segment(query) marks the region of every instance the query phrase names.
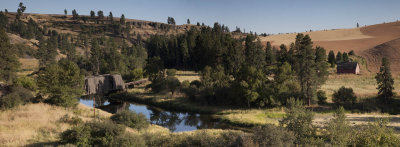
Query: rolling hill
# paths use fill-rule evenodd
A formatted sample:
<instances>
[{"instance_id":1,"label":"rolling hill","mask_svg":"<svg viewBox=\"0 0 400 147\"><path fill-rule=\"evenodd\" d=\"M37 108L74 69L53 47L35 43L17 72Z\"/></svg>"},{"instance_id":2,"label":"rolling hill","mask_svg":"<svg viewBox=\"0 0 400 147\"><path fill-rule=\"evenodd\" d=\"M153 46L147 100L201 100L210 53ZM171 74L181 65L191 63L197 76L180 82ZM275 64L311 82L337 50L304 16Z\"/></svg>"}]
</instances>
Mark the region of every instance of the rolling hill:
<instances>
[{"instance_id":1,"label":"rolling hill","mask_svg":"<svg viewBox=\"0 0 400 147\"><path fill-rule=\"evenodd\" d=\"M361 56L365 58L368 62L367 64L369 69L374 72L378 71L380 65L381 59L384 56L388 57L391 62L393 72L400 72L400 62L398 62L400 58L400 22L393 22L389 23L379 24L357 28L347 29L341 29L321 31L308 32L304 32L304 34L309 34L313 41L315 46L322 46L327 50L331 50L335 51L335 53L339 51L344 52L348 52L354 50L356 54ZM265 42L269 41L275 46L279 46L280 44L284 44L288 45L292 42L294 42L296 34L280 34L278 35L273 35L265 37L261 37L261 41Z\"/></svg>"}]
</instances>

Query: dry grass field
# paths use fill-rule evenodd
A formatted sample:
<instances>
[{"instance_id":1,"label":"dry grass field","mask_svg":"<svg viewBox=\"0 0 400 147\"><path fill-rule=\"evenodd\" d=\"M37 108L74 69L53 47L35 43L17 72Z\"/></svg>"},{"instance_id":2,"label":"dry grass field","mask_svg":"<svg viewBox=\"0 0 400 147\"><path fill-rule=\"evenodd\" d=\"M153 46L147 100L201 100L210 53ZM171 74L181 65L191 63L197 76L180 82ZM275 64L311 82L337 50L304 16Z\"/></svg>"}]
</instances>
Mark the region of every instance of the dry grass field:
<instances>
[{"instance_id":1,"label":"dry grass field","mask_svg":"<svg viewBox=\"0 0 400 147\"><path fill-rule=\"evenodd\" d=\"M314 43L314 46L322 46L327 50L346 52L353 50L359 55L365 58L368 62L368 68L372 71L377 71L383 56L387 55L392 64L393 72L400 72L400 62L398 62L400 57L400 41L395 41L400 38L400 22L392 22L390 23L386 23L367 26L358 28L348 29L342 29L322 31L302 32L305 34L309 34ZM260 37L261 41L265 43L268 41L272 42L272 45L277 46L281 44L289 45L290 43L295 41L296 34L280 34L278 35L273 35L265 37Z\"/></svg>"},{"instance_id":2,"label":"dry grass field","mask_svg":"<svg viewBox=\"0 0 400 147\"><path fill-rule=\"evenodd\" d=\"M84 121L91 121L93 116L93 109L83 105L83 104L78 105L77 109L67 109L42 103L36 104L29 104L21 106L8 110L0 111L0 144L6 146L22 146L33 143L48 142L53 142L59 140L59 134L63 131L71 127L70 125L62 122L59 122L60 118L67 114L70 116L77 116ZM98 116L103 119L111 116L111 114L97 109Z\"/></svg>"}]
</instances>

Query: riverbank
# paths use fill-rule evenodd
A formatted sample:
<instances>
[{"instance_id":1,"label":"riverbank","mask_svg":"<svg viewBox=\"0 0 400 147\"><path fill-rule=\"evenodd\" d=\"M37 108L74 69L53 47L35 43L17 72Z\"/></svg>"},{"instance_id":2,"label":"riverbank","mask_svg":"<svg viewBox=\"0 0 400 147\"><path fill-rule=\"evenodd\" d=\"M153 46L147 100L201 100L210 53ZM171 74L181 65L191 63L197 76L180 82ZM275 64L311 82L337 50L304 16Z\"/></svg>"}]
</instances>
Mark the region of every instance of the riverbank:
<instances>
[{"instance_id":1,"label":"riverbank","mask_svg":"<svg viewBox=\"0 0 400 147\"><path fill-rule=\"evenodd\" d=\"M0 142L1 146L35 146L56 145L60 140L59 135L64 131L74 126L73 125L63 121L61 121L63 117L67 116L72 117L79 117L84 122L89 122L93 120L93 108L80 103L76 108L68 109L62 107L54 106L44 103L31 103L8 110L0 111ZM233 130L211 129L204 129L193 131L174 133L169 131L169 129L157 125L151 124L148 128L137 130L127 127L126 132L139 135L145 138L151 144L156 145L162 145L164 141L172 144L180 142L180 143L201 136L205 136L202 138L217 138L228 134L236 134L234 135L246 134L241 131ZM99 121L109 120L112 114L96 108L96 114Z\"/></svg>"},{"instance_id":2,"label":"riverbank","mask_svg":"<svg viewBox=\"0 0 400 147\"><path fill-rule=\"evenodd\" d=\"M278 125L280 119L284 117L285 113L283 108L263 109L248 109L238 108L226 106L211 106L203 105L189 101L188 99L181 96L176 97L172 97L168 95L147 93L143 89L139 88L129 90L128 92L122 92L111 95L110 98L112 99L130 102L143 104L160 108L167 110L170 110L184 112L189 112L212 115L216 119L222 122L235 127L244 127L248 129L257 126L261 126L265 125L270 124Z\"/></svg>"}]
</instances>

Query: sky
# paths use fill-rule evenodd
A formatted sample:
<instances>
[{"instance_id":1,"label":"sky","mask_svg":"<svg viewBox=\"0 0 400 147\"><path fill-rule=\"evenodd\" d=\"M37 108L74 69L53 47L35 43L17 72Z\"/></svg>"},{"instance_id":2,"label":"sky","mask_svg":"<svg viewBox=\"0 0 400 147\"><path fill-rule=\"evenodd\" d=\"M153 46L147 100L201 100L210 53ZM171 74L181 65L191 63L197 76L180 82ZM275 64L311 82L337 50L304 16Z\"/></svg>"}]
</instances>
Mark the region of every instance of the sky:
<instances>
[{"instance_id":1,"label":"sky","mask_svg":"<svg viewBox=\"0 0 400 147\"><path fill-rule=\"evenodd\" d=\"M59 14L63 14L66 8L69 15L74 8L81 15L89 15L90 10L98 11L102 10L106 16L112 11L114 17L118 17L124 14L126 18L162 22L166 23L169 16L173 17L177 24L185 24L188 18L192 24L201 23L212 26L216 21L229 27L232 32L237 27L247 32L251 31L259 33L273 34L282 33L303 32L309 30L340 29L341 28L354 28L358 22L361 26L397 21L400 17L400 0L19 0L0 0L0 10L8 9L11 12L15 12L20 1L27 7L26 13Z\"/></svg>"}]
</instances>

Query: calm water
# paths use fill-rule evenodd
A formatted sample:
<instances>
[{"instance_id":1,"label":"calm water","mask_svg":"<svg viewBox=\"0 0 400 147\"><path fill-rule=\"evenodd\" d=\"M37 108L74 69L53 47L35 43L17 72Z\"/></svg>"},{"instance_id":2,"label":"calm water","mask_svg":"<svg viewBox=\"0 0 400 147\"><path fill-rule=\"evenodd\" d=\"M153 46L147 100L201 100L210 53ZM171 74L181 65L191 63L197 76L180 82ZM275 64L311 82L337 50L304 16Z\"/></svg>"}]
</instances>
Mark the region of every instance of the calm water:
<instances>
[{"instance_id":1,"label":"calm water","mask_svg":"<svg viewBox=\"0 0 400 147\"><path fill-rule=\"evenodd\" d=\"M194 113L188 113L182 112L168 111L157 108L139 104L124 102L111 102L106 101L96 101L96 107L111 113L115 113L124 109L128 109L137 113L141 113L145 115L149 119L152 124L156 124L167 128L174 132L190 131L200 129L214 128L218 128L223 129L230 127L214 119L210 115L206 115ZM84 104L88 106L93 107L93 100L80 99L80 103Z\"/></svg>"}]
</instances>

